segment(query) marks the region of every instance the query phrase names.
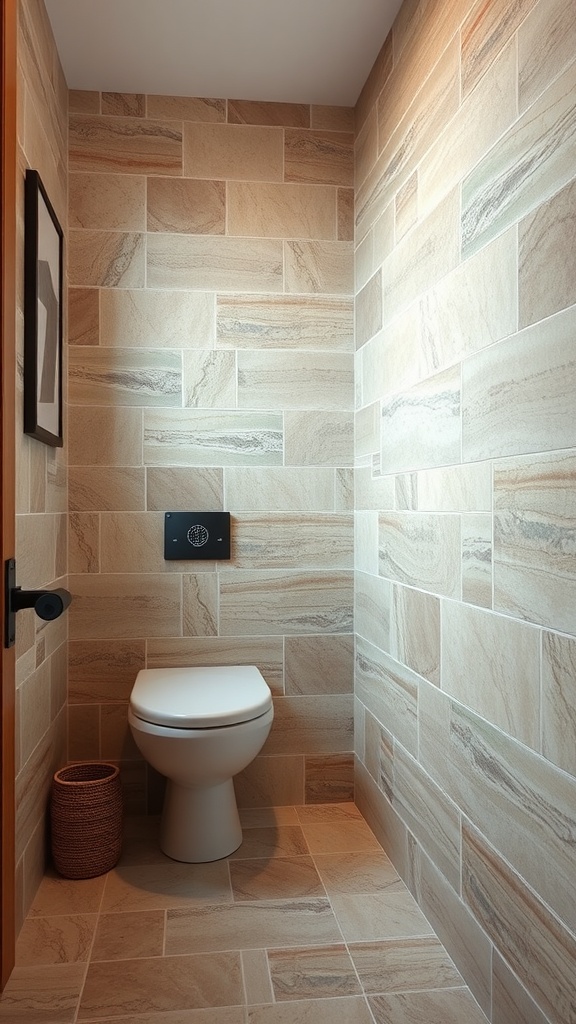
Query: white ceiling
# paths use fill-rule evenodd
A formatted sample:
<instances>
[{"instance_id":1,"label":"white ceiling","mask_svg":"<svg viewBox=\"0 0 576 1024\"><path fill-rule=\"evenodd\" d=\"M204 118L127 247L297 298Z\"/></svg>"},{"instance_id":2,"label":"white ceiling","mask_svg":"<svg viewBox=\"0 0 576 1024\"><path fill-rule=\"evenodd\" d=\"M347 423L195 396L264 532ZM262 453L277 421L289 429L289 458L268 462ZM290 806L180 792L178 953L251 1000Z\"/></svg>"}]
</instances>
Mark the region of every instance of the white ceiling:
<instances>
[{"instance_id":1,"label":"white ceiling","mask_svg":"<svg viewBox=\"0 0 576 1024\"><path fill-rule=\"evenodd\" d=\"M196 96L339 105L354 105L402 0L45 0L68 85L72 89Z\"/></svg>"}]
</instances>

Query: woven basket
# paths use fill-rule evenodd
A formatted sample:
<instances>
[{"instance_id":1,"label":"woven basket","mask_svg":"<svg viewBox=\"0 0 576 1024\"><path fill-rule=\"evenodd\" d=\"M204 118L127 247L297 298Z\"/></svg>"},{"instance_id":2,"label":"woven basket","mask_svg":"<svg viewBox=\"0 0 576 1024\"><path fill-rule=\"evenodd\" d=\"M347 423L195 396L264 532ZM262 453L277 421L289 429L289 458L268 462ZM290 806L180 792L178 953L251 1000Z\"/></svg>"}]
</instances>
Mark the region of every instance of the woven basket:
<instances>
[{"instance_id":1,"label":"woven basket","mask_svg":"<svg viewBox=\"0 0 576 1024\"><path fill-rule=\"evenodd\" d=\"M91 878L102 874L114 867L120 857L122 840L122 800L119 768L111 764L100 762L69 765L56 772L53 778L50 809L52 854L55 867L60 874L71 879Z\"/></svg>"}]
</instances>

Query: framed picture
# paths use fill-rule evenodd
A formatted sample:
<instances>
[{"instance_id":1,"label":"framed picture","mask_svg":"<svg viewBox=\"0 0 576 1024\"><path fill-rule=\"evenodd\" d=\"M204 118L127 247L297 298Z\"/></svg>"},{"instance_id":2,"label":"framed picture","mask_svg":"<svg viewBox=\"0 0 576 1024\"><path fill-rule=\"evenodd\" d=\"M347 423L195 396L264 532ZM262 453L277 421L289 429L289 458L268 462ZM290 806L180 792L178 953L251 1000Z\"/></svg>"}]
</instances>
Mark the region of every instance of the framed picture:
<instances>
[{"instance_id":1,"label":"framed picture","mask_svg":"<svg viewBox=\"0 0 576 1024\"><path fill-rule=\"evenodd\" d=\"M37 171L27 169L25 183L25 240L24 293L24 432L53 447L63 446L62 415L62 304L63 272L63 233Z\"/></svg>"}]
</instances>

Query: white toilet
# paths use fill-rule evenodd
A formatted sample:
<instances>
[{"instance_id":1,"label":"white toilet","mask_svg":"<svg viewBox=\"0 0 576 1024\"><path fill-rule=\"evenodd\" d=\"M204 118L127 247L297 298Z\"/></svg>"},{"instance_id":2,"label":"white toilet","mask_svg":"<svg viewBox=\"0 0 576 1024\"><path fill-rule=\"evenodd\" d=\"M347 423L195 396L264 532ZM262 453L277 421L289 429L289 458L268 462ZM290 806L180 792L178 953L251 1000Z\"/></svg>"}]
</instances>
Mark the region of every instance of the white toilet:
<instances>
[{"instance_id":1,"label":"white toilet","mask_svg":"<svg viewBox=\"0 0 576 1024\"><path fill-rule=\"evenodd\" d=\"M148 669L139 671L131 694L128 719L135 742L148 763L168 779L162 816L160 846L168 856L183 862L206 862L226 857L242 843L242 835L232 777L246 767L259 753L269 733L274 718L271 691L256 666Z\"/></svg>"}]
</instances>

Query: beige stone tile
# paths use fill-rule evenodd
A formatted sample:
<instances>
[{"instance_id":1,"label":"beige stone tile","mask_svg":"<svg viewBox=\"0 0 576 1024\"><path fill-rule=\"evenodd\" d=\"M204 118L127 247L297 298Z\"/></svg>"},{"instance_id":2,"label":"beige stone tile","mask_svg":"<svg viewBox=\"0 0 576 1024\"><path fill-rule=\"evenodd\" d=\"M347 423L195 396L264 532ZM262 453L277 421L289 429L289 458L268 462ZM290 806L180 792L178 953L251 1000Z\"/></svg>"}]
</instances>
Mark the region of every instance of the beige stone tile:
<instances>
[{"instance_id":1,"label":"beige stone tile","mask_svg":"<svg viewBox=\"0 0 576 1024\"><path fill-rule=\"evenodd\" d=\"M130 511L143 510L145 506L145 472L143 468L117 467L79 467L70 467L68 476L70 507L73 512L88 511Z\"/></svg>"},{"instance_id":2,"label":"beige stone tile","mask_svg":"<svg viewBox=\"0 0 576 1024\"><path fill-rule=\"evenodd\" d=\"M283 349L353 351L353 299L333 296L287 296L227 295L217 295L217 329L216 348Z\"/></svg>"},{"instance_id":3,"label":"beige stone tile","mask_svg":"<svg viewBox=\"0 0 576 1024\"><path fill-rule=\"evenodd\" d=\"M226 100L214 98L202 98L179 96L147 95L147 113L149 117L155 118L202 122L224 122L226 118Z\"/></svg>"},{"instance_id":4,"label":"beige stone tile","mask_svg":"<svg viewBox=\"0 0 576 1024\"><path fill-rule=\"evenodd\" d=\"M333 753L351 750L353 737L352 706L352 694L324 695L280 697L275 700L275 716L271 732L263 748L263 753L267 755Z\"/></svg>"},{"instance_id":5,"label":"beige stone tile","mask_svg":"<svg viewBox=\"0 0 576 1024\"><path fill-rule=\"evenodd\" d=\"M174 511L185 511L189 509L200 511L214 511L223 509L223 470L214 468L198 468L191 469L184 467L149 467L146 471L146 498L148 511L163 511L168 509ZM236 507L232 501L231 507ZM244 473L249 471L244 469Z\"/></svg>"},{"instance_id":6,"label":"beige stone tile","mask_svg":"<svg viewBox=\"0 0 576 1024\"><path fill-rule=\"evenodd\" d=\"M144 641L107 640L104 646L101 641L70 641L69 646L69 693L68 698L71 703L105 703L114 700L128 701L138 670L145 667L145 656Z\"/></svg>"},{"instance_id":7,"label":"beige stone tile","mask_svg":"<svg viewBox=\"0 0 576 1024\"><path fill-rule=\"evenodd\" d=\"M276 1001L303 999L319 999L337 996L348 996L361 993L361 989L350 957L344 945L323 946L271 950L267 953L273 989Z\"/></svg>"},{"instance_id":8,"label":"beige stone tile","mask_svg":"<svg viewBox=\"0 0 576 1024\"><path fill-rule=\"evenodd\" d=\"M150 174L182 174L182 125L160 120L151 120L139 117L93 116L75 113L69 119L69 167L72 172L78 170Z\"/></svg>"},{"instance_id":9,"label":"beige stone tile","mask_svg":"<svg viewBox=\"0 0 576 1024\"><path fill-rule=\"evenodd\" d=\"M101 908L102 914L157 912L176 907L193 906L200 904L218 904L229 903L232 899L227 864L226 860L204 864L183 864L164 858L161 862L118 866L108 874Z\"/></svg>"},{"instance_id":10,"label":"beige stone tile","mask_svg":"<svg viewBox=\"0 0 576 1024\"><path fill-rule=\"evenodd\" d=\"M16 552L19 568L19 574L25 582L27 587L33 588L48 584L55 579L56 517L51 515L19 515L16 521Z\"/></svg>"},{"instance_id":11,"label":"beige stone tile","mask_svg":"<svg viewBox=\"0 0 576 1024\"><path fill-rule=\"evenodd\" d=\"M309 804L323 804L327 801L353 800L354 794L354 755L350 753L338 754L305 755L305 801ZM353 747L353 735L348 743Z\"/></svg>"},{"instance_id":12,"label":"beige stone tile","mask_svg":"<svg viewBox=\"0 0 576 1024\"><path fill-rule=\"evenodd\" d=\"M395 68L385 91L391 91L397 98L399 111L405 107L414 93L421 88L427 71L434 67L459 28L465 12L460 6L449 5L439 10L408 0L403 9L399 11L393 25L392 31ZM472 0L468 0L466 7L470 7Z\"/></svg>"},{"instance_id":13,"label":"beige stone tile","mask_svg":"<svg viewBox=\"0 0 576 1024\"><path fill-rule=\"evenodd\" d=\"M433 595L407 587L397 585L393 587L389 651L394 658L433 683L438 683L440 678L440 601Z\"/></svg>"},{"instance_id":14,"label":"beige stone tile","mask_svg":"<svg viewBox=\"0 0 576 1024\"><path fill-rule=\"evenodd\" d=\"M446 465L458 462L461 456L461 374L460 365L451 368L431 377L407 391L398 393L382 402L381 411L382 447L380 464L382 473L395 473Z\"/></svg>"},{"instance_id":15,"label":"beige stone tile","mask_svg":"<svg viewBox=\"0 0 576 1024\"><path fill-rule=\"evenodd\" d=\"M392 1021L396 1024L408 1024L413 1020L424 1020L429 1024L460 1024L463 1020L468 1024L486 1024L487 1020L469 991L463 987L456 987L449 990L441 990L422 992L393 993L371 997L368 1001L376 1024L385 1024Z\"/></svg>"},{"instance_id":16,"label":"beige stone tile","mask_svg":"<svg viewBox=\"0 0 576 1024\"><path fill-rule=\"evenodd\" d=\"M357 512L354 519L354 563L356 570L374 576L378 574L378 516L376 512Z\"/></svg>"},{"instance_id":17,"label":"beige stone tile","mask_svg":"<svg viewBox=\"0 0 576 1024\"><path fill-rule=\"evenodd\" d=\"M465 602L488 608L492 608L492 538L493 528L492 517L489 513L466 515L462 516L462 598Z\"/></svg>"},{"instance_id":18,"label":"beige stone tile","mask_svg":"<svg viewBox=\"0 0 576 1024\"><path fill-rule=\"evenodd\" d=\"M390 582L376 575L359 571L356 574L354 599L355 609L355 627L356 633L383 649L387 649L389 645L392 590Z\"/></svg>"},{"instance_id":19,"label":"beige stone tile","mask_svg":"<svg viewBox=\"0 0 576 1024\"><path fill-rule=\"evenodd\" d=\"M232 548L232 564L239 568L253 569L298 568L306 566L307 570L320 569L353 569L353 517L351 513L276 513L273 518L268 514L237 513L234 517L234 538Z\"/></svg>"},{"instance_id":20,"label":"beige stone tile","mask_svg":"<svg viewBox=\"0 0 576 1024\"><path fill-rule=\"evenodd\" d=\"M462 26L462 85L464 94L469 93L490 67L500 51L516 31L535 5L536 0L514 0L507 5L490 5L486 7L479 3L474 6Z\"/></svg>"},{"instance_id":21,"label":"beige stone tile","mask_svg":"<svg viewBox=\"0 0 576 1024\"><path fill-rule=\"evenodd\" d=\"M354 132L354 108L345 106L319 105L311 105L311 118L310 127L317 130L349 132Z\"/></svg>"},{"instance_id":22,"label":"beige stone tile","mask_svg":"<svg viewBox=\"0 0 576 1024\"><path fill-rule=\"evenodd\" d=\"M141 755L129 727L127 719L127 708L126 704L113 703L100 705L100 720L101 740L100 745L101 757L109 762L117 762L136 761L140 759Z\"/></svg>"},{"instance_id":23,"label":"beige stone tile","mask_svg":"<svg viewBox=\"0 0 576 1024\"><path fill-rule=\"evenodd\" d=\"M248 1008L248 1024L372 1024L372 1019L366 1002L362 997L343 997L303 1000L251 1007Z\"/></svg>"},{"instance_id":24,"label":"beige stone tile","mask_svg":"<svg viewBox=\"0 0 576 1024\"><path fill-rule=\"evenodd\" d=\"M0 1000L0 1021L4 1024L73 1024L86 970L85 963L62 964L56 971L52 965L28 966L16 967L13 971Z\"/></svg>"},{"instance_id":25,"label":"beige stone tile","mask_svg":"<svg viewBox=\"0 0 576 1024\"><path fill-rule=\"evenodd\" d=\"M235 901L242 902L257 900L306 898L325 895L325 890L310 856L284 857L274 855L270 860L266 858L250 860L233 859L230 864L232 890ZM256 829L250 829L248 839L252 832L260 832Z\"/></svg>"},{"instance_id":26,"label":"beige stone tile","mask_svg":"<svg viewBox=\"0 0 576 1024\"><path fill-rule=\"evenodd\" d=\"M359 467L354 472L354 492L356 508L360 510L370 510L375 511L394 508L395 497L394 492L394 478L374 475L370 467Z\"/></svg>"},{"instance_id":27,"label":"beige stone tile","mask_svg":"<svg viewBox=\"0 0 576 1024\"><path fill-rule=\"evenodd\" d=\"M246 571L223 571L220 575L220 631L222 635L274 634L280 633L296 635L311 633L318 634L350 632L352 607L351 573L347 571L300 572L288 570L270 570Z\"/></svg>"},{"instance_id":28,"label":"beige stone tile","mask_svg":"<svg viewBox=\"0 0 576 1024\"><path fill-rule=\"evenodd\" d=\"M494 1024L547 1024L547 1019L528 994L513 972L495 949L494 954L493 989L493 1018Z\"/></svg>"},{"instance_id":29,"label":"beige stone tile","mask_svg":"<svg viewBox=\"0 0 576 1024\"><path fill-rule=\"evenodd\" d=\"M355 125L357 133L364 123L368 114L373 108L392 70L394 61L392 32L390 31L381 47L373 66L363 87L355 107Z\"/></svg>"},{"instance_id":30,"label":"beige stone tile","mask_svg":"<svg viewBox=\"0 0 576 1024\"><path fill-rule=\"evenodd\" d=\"M100 914L97 930L91 955L91 962L99 961L122 960L135 958L161 956L163 949L164 927L164 912L160 910L148 912L144 911L128 913Z\"/></svg>"},{"instance_id":31,"label":"beige stone tile","mask_svg":"<svg viewBox=\"0 0 576 1024\"><path fill-rule=\"evenodd\" d=\"M376 851L316 854L313 860L326 890L331 898L339 894L379 893L400 891L405 886L385 852Z\"/></svg>"},{"instance_id":32,"label":"beige stone tile","mask_svg":"<svg viewBox=\"0 0 576 1024\"><path fill-rule=\"evenodd\" d=\"M441 468L420 472L417 479L417 508L422 511L473 512L490 512L492 507L492 464L488 461L458 466Z\"/></svg>"},{"instance_id":33,"label":"beige stone tile","mask_svg":"<svg viewBox=\"0 0 576 1024\"><path fill-rule=\"evenodd\" d=\"M164 516L159 512L134 513L126 512L101 514L100 532L101 572L106 573L122 572L131 573L143 573L174 572L190 568L188 561L177 562L164 560ZM170 635L180 635L180 622L179 617L175 622L174 629ZM201 562L201 571L212 571L213 563Z\"/></svg>"},{"instance_id":34,"label":"beige stone tile","mask_svg":"<svg viewBox=\"0 0 576 1024\"><path fill-rule=\"evenodd\" d=\"M149 177L147 181L147 231L182 232L196 234L224 234L226 226L226 187L224 182L218 181L154 177Z\"/></svg>"},{"instance_id":35,"label":"beige stone tile","mask_svg":"<svg viewBox=\"0 0 576 1024\"><path fill-rule=\"evenodd\" d=\"M125 347L131 346L158 349L163 347L176 349L209 348L213 346L215 333L214 296L200 292L169 291L161 290L102 289L101 294L101 344Z\"/></svg>"},{"instance_id":36,"label":"beige stone tile","mask_svg":"<svg viewBox=\"0 0 576 1024\"><path fill-rule=\"evenodd\" d=\"M573 690L573 682L576 663L576 639L545 631L542 637L542 753L556 765L572 775L576 776L576 703Z\"/></svg>"},{"instance_id":37,"label":"beige stone tile","mask_svg":"<svg viewBox=\"0 0 576 1024\"><path fill-rule=\"evenodd\" d=\"M187 636L217 635L218 617L218 583L216 573L207 573L184 574L182 578L183 596L183 633Z\"/></svg>"},{"instance_id":38,"label":"beige stone tile","mask_svg":"<svg viewBox=\"0 0 576 1024\"><path fill-rule=\"evenodd\" d=\"M115 92L101 92L101 114L108 115L141 117L145 116L146 97L142 94L134 94Z\"/></svg>"},{"instance_id":39,"label":"beige stone tile","mask_svg":"<svg viewBox=\"0 0 576 1024\"><path fill-rule=\"evenodd\" d=\"M504 611L512 610L514 615L568 632L574 632L572 598L575 582L569 551L573 519L576 507L573 498L573 483L576 461L572 451L497 462L494 481L495 507L494 538L494 604L496 609Z\"/></svg>"},{"instance_id":40,"label":"beige stone tile","mask_svg":"<svg viewBox=\"0 0 576 1024\"><path fill-rule=\"evenodd\" d=\"M356 298L355 309L355 325L356 347L359 348L381 330L383 321L382 298L382 276L380 268L361 290Z\"/></svg>"},{"instance_id":41,"label":"beige stone tile","mask_svg":"<svg viewBox=\"0 0 576 1024\"><path fill-rule=\"evenodd\" d=\"M70 89L68 94L69 112L75 113L100 114L100 92L96 91L80 90L74 90Z\"/></svg>"},{"instance_id":42,"label":"beige stone tile","mask_svg":"<svg viewBox=\"0 0 576 1024\"><path fill-rule=\"evenodd\" d=\"M492 940L498 935L498 946L511 967L550 1019L560 1021L570 1016L573 999L573 964L576 957L576 944L573 934L568 931L494 849L486 843L481 835L471 827L463 826L463 896ZM530 935L530 941L526 943L526 935Z\"/></svg>"},{"instance_id":43,"label":"beige stone tile","mask_svg":"<svg viewBox=\"0 0 576 1024\"><path fill-rule=\"evenodd\" d=\"M248 182L229 182L227 188L227 231L229 235L291 238L336 239L336 191L328 186L318 185Z\"/></svg>"},{"instance_id":44,"label":"beige stone tile","mask_svg":"<svg viewBox=\"0 0 576 1024\"><path fill-rule=\"evenodd\" d=\"M246 998L247 1005L271 1003L273 996L267 957L265 950L248 950L241 952L241 957ZM245 1024L244 1018L241 1024Z\"/></svg>"},{"instance_id":45,"label":"beige stone tile","mask_svg":"<svg viewBox=\"0 0 576 1024\"><path fill-rule=\"evenodd\" d=\"M355 249L354 259L355 281L355 291L358 292L368 281L372 276L375 268L374 249L374 232L372 228L360 242Z\"/></svg>"},{"instance_id":46,"label":"beige stone tile","mask_svg":"<svg viewBox=\"0 0 576 1024\"><path fill-rule=\"evenodd\" d=\"M68 741L67 758L71 761L90 759L98 760L101 756L101 750L100 705L74 705L70 704L68 708L67 720L68 734Z\"/></svg>"},{"instance_id":47,"label":"beige stone tile","mask_svg":"<svg viewBox=\"0 0 576 1024\"><path fill-rule=\"evenodd\" d=\"M518 32L519 92L519 108L524 111L544 90L550 81L572 61L576 42L576 32L570 0L553 0L546 7L536 4L520 26Z\"/></svg>"},{"instance_id":48,"label":"beige stone tile","mask_svg":"<svg viewBox=\"0 0 576 1024\"><path fill-rule=\"evenodd\" d=\"M330 469L313 469L284 467L272 468L229 467L225 470L224 479L227 505L237 512L247 511L286 512L331 512L335 506L335 482L334 471Z\"/></svg>"},{"instance_id":49,"label":"beige stone tile","mask_svg":"<svg viewBox=\"0 0 576 1024\"><path fill-rule=\"evenodd\" d=\"M576 302L576 289L574 285L574 262L572 242L576 225L576 183L572 182L520 222L518 230L519 260L519 326L523 327L543 319Z\"/></svg>"},{"instance_id":50,"label":"beige stone tile","mask_svg":"<svg viewBox=\"0 0 576 1024\"><path fill-rule=\"evenodd\" d=\"M395 198L394 214L395 218L395 237L399 240L415 225L418 219L419 189L418 170L415 170L405 184L398 192Z\"/></svg>"},{"instance_id":51,"label":"beige stone tile","mask_svg":"<svg viewBox=\"0 0 576 1024\"><path fill-rule=\"evenodd\" d=\"M182 360L179 352L149 349L89 347L74 347L69 349L69 400L71 404L83 406L98 405L182 407Z\"/></svg>"},{"instance_id":52,"label":"beige stone tile","mask_svg":"<svg viewBox=\"0 0 576 1024\"><path fill-rule=\"evenodd\" d=\"M79 1020L101 1017L106 1013L161 1011L219 1005L229 1006L243 1003L243 992L240 959L237 953L221 953L217 955L164 957L91 964L88 971L78 1015Z\"/></svg>"},{"instance_id":53,"label":"beige stone tile","mask_svg":"<svg viewBox=\"0 0 576 1024\"><path fill-rule=\"evenodd\" d=\"M347 132L308 130L301 130L294 128L287 128L285 134L285 180L289 182L300 182L321 183L350 187L354 184L353 171L353 134Z\"/></svg>"},{"instance_id":54,"label":"beige stone tile","mask_svg":"<svg viewBox=\"0 0 576 1024\"><path fill-rule=\"evenodd\" d=\"M242 124L309 128L310 124L310 106L306 104L272 102L231 99L228 102L228 122L232 124Z\"/></svg>"},{"instance_id":55,"label":"beige stone tile","mask_svg":"<svg viewBox=\"0 0 576 1024\"><path fill-rule=\"evenodd\" d=\"M68 537L68 547L69 569L70 573L96 573L100 571L100 560L99 539L100 519L99 515L95 513L75 512L70 515Z\"/></svg>"},{"instance_id":56,"label":"beige stone tile","mask_svg":"<svg viewBox=\"0 0 576 1024\"><path fill-rule=\"evenodd\" d=\"M72 285L119 287L143 287L145 282L145 251L143 234L132 232L118 232L91 230L72 230L69 234L68 244L69 258L69 278Z\"/></svg>"},{"instance_id":57,"label":"beige stone tile","mask_svg":"<svg viewBox=\"0 0 576 1024\"><path fill-rule=\"evenodd\" d=\"M68 413L69 435L69 465L90 466L142 466L142 414L139 409L94 407L90 408L72 407Z\"/></svg>"},{"instance_id":58,"label":"beige stone tile","mask_svg":"<svg viewBox=\"0 0 576 1024\"><path fill-rule=\"evenodd\" d=\"M355 136L355 176L356 190L362 184L374 167L378 156L378 137L377 108L374 104L363 126ZM367 237L365 231L361 238ZM358 242L362 239L358 238Z\"/></svg>"},{"instance_id":59,"label":"beige stone tile","mask_svg":"<svg viewBox=\"0 0 576 1024\"><path fill-rule=\"evenodd\" d=\"M282 636L222 637L207 637L172 639L150 639L147 643L147 667L151 668L222 665L256 665L274 693L283 693L283 640Z\"/></svg>"},{"instance_id":60,"label":"beige stone tile","mask_svg":"<svg viewBox=\"0 0 576 1024\"><path fill-rule=\"evenodd\" d=\"M447 597L459 598L461 589L460 524L459 516L451 514L417 513L386 513L379 514L379 570L381 574L398 582Z\"/></svg>"},{"instance_id":61,"label":"beige stone tile","mask_svg":"<svg viewBox=\"0 0 576 1024\"><path fill-rule=\"evenodd\" d=\"M284 413L285 437L285 464L293 466L351 466L353 458L353 436L354 428L352 415L344 418L341 414L325 411L309 410L305 412L289 412Z\"/></svg>"},{"instance_id":62,"label":"beige stone tile","mask_svg":"<svg viewBox=\"0 0 576 1024\"><path fill-rule=\"evenodd\" d=\"M304 934L312 945L342 941L339 930L327 899L316 897L307 899L266 901L247 903L237 903L231 906L210 906L205 908L172 910L168 912L166 931L166 956L201 950L206 951L229 949L231 943L238 943L242 949L261 948L265 946L292 945L299 944Z\"/></svg>"},{"instance_id":63,"label":"beige stone tile","mask_svg":"<svg viewBox=\"0 0 576 1024\"><path fill-rule=\"evenodd\" d=\"M62 878L49 869L41 882L29 911L29 918L43 918L64 915L89 915L98 913L105 883L105 876L81 880L70 880Z\"/></svg>"},{"instance_id":64,"label":"beige stone tile","mask_svg":"<svg viewBox=\"0 0 576 1024\"><path fill-rule=\"evenodd\" d=\"M295 808L298 820L302 824L330 824L335 822L339 824L362 821L362 815L351 797L343 801L313 805L300 805Z\"/></svg>"},{"instance_id":65,"label":"beige stone tile","mask_svg":"<svg viewBox=\"0 0 576 1024\"><path fill-rule=\"evenodd\" d=\"M282 243L279 239L240 238L159 233L149 233L147 240L147 283L149 288L178 288L198 290L250 290L262 292L281 291L283 268Z\"/></svg>"},{"instance_id":66,"label":"beige stone tile","mask_svg":"<svg viewBox=\"0 0 576 1024\"><path fill-rule=\"evenodd\" d=\"M16 951L16 961L19 966L26 966L88 962L94 933L97 921L97 914L50 916L27 918L18 936Z\"/></svg>"},{"instance_id":67,"label":"beige stone tile","mask_svg":"<svg viewBox=\"0 0 576 1024\"><path fill-rule=\"evenodd\" d=\"M337 188L337 240L354 242L354 191L350 188Z\"/></svg>"},{"instance_id":68,"label":"beige stone tile","mask_svg":"<svg viewBox=\"0 0 576 1024\"><path fill-rule=\"evenodd\" d=\"M379 454L381 445L381 423L380 402L375 402L358 410L355 415L355 455L357 460L363 456L374 456Z\"/></svg>"},{"instance_id":69,"label":"beige stone tile","mask_svg":"<svg viewBox=\"0 0 576 1024\"><path fill-rule=\"evenodd\" d=\"M206 1008L169 1011L162 1011L158 1013L133 1014L111 1017L99 1018L99 1024L245 1024L245 1013L244 1006L237 1006L211 1007Z\"/></svg>"},{"instance_id":70,"label":"beige stone tile","mask_svg":"<svg viewBox=\"0 0 576 1024\"><path fill-rule=\"evenodd\" d=\"M357 382L361 390L362 403L366 405L378 402L385 396L410 387L426 374L420 372L420 351L418 306L414 303L409 309L397 317L363 347L360 354L360 362Z\"/></svg>"},{"instance_id":71,"label":"beige stone tile","mask_svg":"<svg viewBox=\"0 0 576 1024\"><path fill-rule=\"evenodd\" d=\"M339 294L352 294L354 280L352 243L337 241L317 241L300 240L284 242L285 280L285 290L290 293L318 293L323 292Z\"/></svg>"},{"instance_id":72,"label":"beige stone tile","mask_svg":"<svg viewBox=\"0 0 576 1024\"><path fill-rule=\"evenodd\" d=\"M157 411L147 410L144 416L144 459L147 466L245 466L280 465L282 461L282 415L278 413L236 411L209 411L188 409L184 411L172 410Z\"/></svg>"},{"instance_id":73,"label":"beige stone tile","mask_svg":"<svg viewBox=\"0 0 576 1024\"><path fill-rule=\"evenodd\" d=\"M407 890L380 893L374 892L367 894L331 894L331 901L334 912L347 943L388 939L431 934L432 930L430 926L411 893Z\"/></svg>"},{"instance_id":74,"label":"beige stone tile","mask_svg":"<svg viewBox=\"0 0 576 1024\"><path fill-rule=\"evenodd\" d=\"M366 641L359 638L357 643L356 662L356 695L374 716L390 728L405 748L415 755L417 751L417 735L418 679L412 671Z\"/></svg>"},{"instance_id":75,"label":"beige stone tile","mask_svg":"<svg viewBox=\"0 0 576 1024\"><path fill-rule=\"evenodd\" d=\"M280 128L229 124L197 124L185 123L183 136L184 174L189 177L260 181L282 181L283 169L283 132Z\"/></svg>"},{"instance_id":76,"label":"beige stone tile","mask_svg":"<svg viewBox=\"0 0 576 1024\"><path fill-rule=\"evenodd\" d=\"M183 354L183 376L184 406L198 408L222 408L233 409L237 406L236 395L237 387L236 376L236 356L235 352L206 350L194 350Z\"/></svg>"},{"instance_id":77,"label":"beige stone tile","mask_svg":"<svg viewBox=\"0 0 576 1024\"><path fill-rule=\"evenodd\" d=\"M174 575L145 573L124 575L116 573L93 576L71 576L69 583L74 598L69 615L70 639L89 639L103 636L133 638L156 636L171 636L180 632L180 580Z\"/></svg>"},{"instance_id":78,"label":"beige stone tile","mask_svg":"<svg viewBox=\"0 0 576 1024\"><path fill-rule=\"evenodd\" d=\"M365 821L360 818L346 821L340 821L335 820L329 823L316 824L303 823L302 828L307 844L313 856L317 854L371 851L380 849L379 843Z\"/></svg>"},{"instance_id":79,"label":"beige stone tile","mask_svg":"<svg viewBox=\"0 0 576 1024\"><path fill-rule=\"evenodd\" d=\"M462 188L462 252L465 257L474 252L561 188L574 176L572 156L574 129L572 114L572 96L576 80L576 67L573 63L512 126L500 141L463 181Z\"/></svg>"},{"instance_id":80,"label":"beige stone tile","mask_svg":"<svg viewBox=\"0 0 576 1024\"><path fill-rule=\"evenodd\" d=\"M145 231L146 189L146 181L143 176L87 173L79 174L75 173L69 176L69 228L129 231Z\"/></svg>"},{"instance_id":81,"label":"beige stone tile","mask_svg":"<svg viewBox=\"0 0 576 1024\"><path fill-rule=\"evenodd\" d=\"M69 288L68 293L68 340L70 345L99 345L99 293L98 289L82 288Z\"/></svg>"},{"instance_id":82,"label":"beige stone tile","mask_svg":"<svg viewBox=\"0 0 576 1024\"><path fill-rule=\"evenodd\" d=\"M462 979L448 955L438 940L433 935L414 938L403 938L354 944L348 947L361 982L366 993L413 991L432 989L452 988L462 984Z\"/></svg>"},{"instance_id":83,"label":"beige stone tile","mask_svg":"<svg viewBox=\"0 0 576 1024\"><path fill-rule=\"evenodd\" d=\"M273 804L278 805L301 804L304 799L304 755L258 757L241 773L235 777L234 782L239 807L250 808L266 808Z\"/></svg>"},{"instance_id":84,"label":"beige stone tile","mask_svg":"<svg viewBox=\"0 0 576 1024\"><path fill-rule=\"evenodd\" d=\"M286 695L310 694L343 693L352 692L354 648L353 636L334 636L329 638L320 636L290 636L285 639Z\"/></svg>"},{"instance_id":85,"label":"beige stone tile","mask_svg":"<svg viewBox=\"0 0 576 1024\"><path fill-rule=\"evenodd\" d=\"M270 807L239 808L239 816L243 829L252 828L274 827L286 825L299 825L299 820L296 807L284 806L268 806Z\"/></svg>"}]
</instances>

